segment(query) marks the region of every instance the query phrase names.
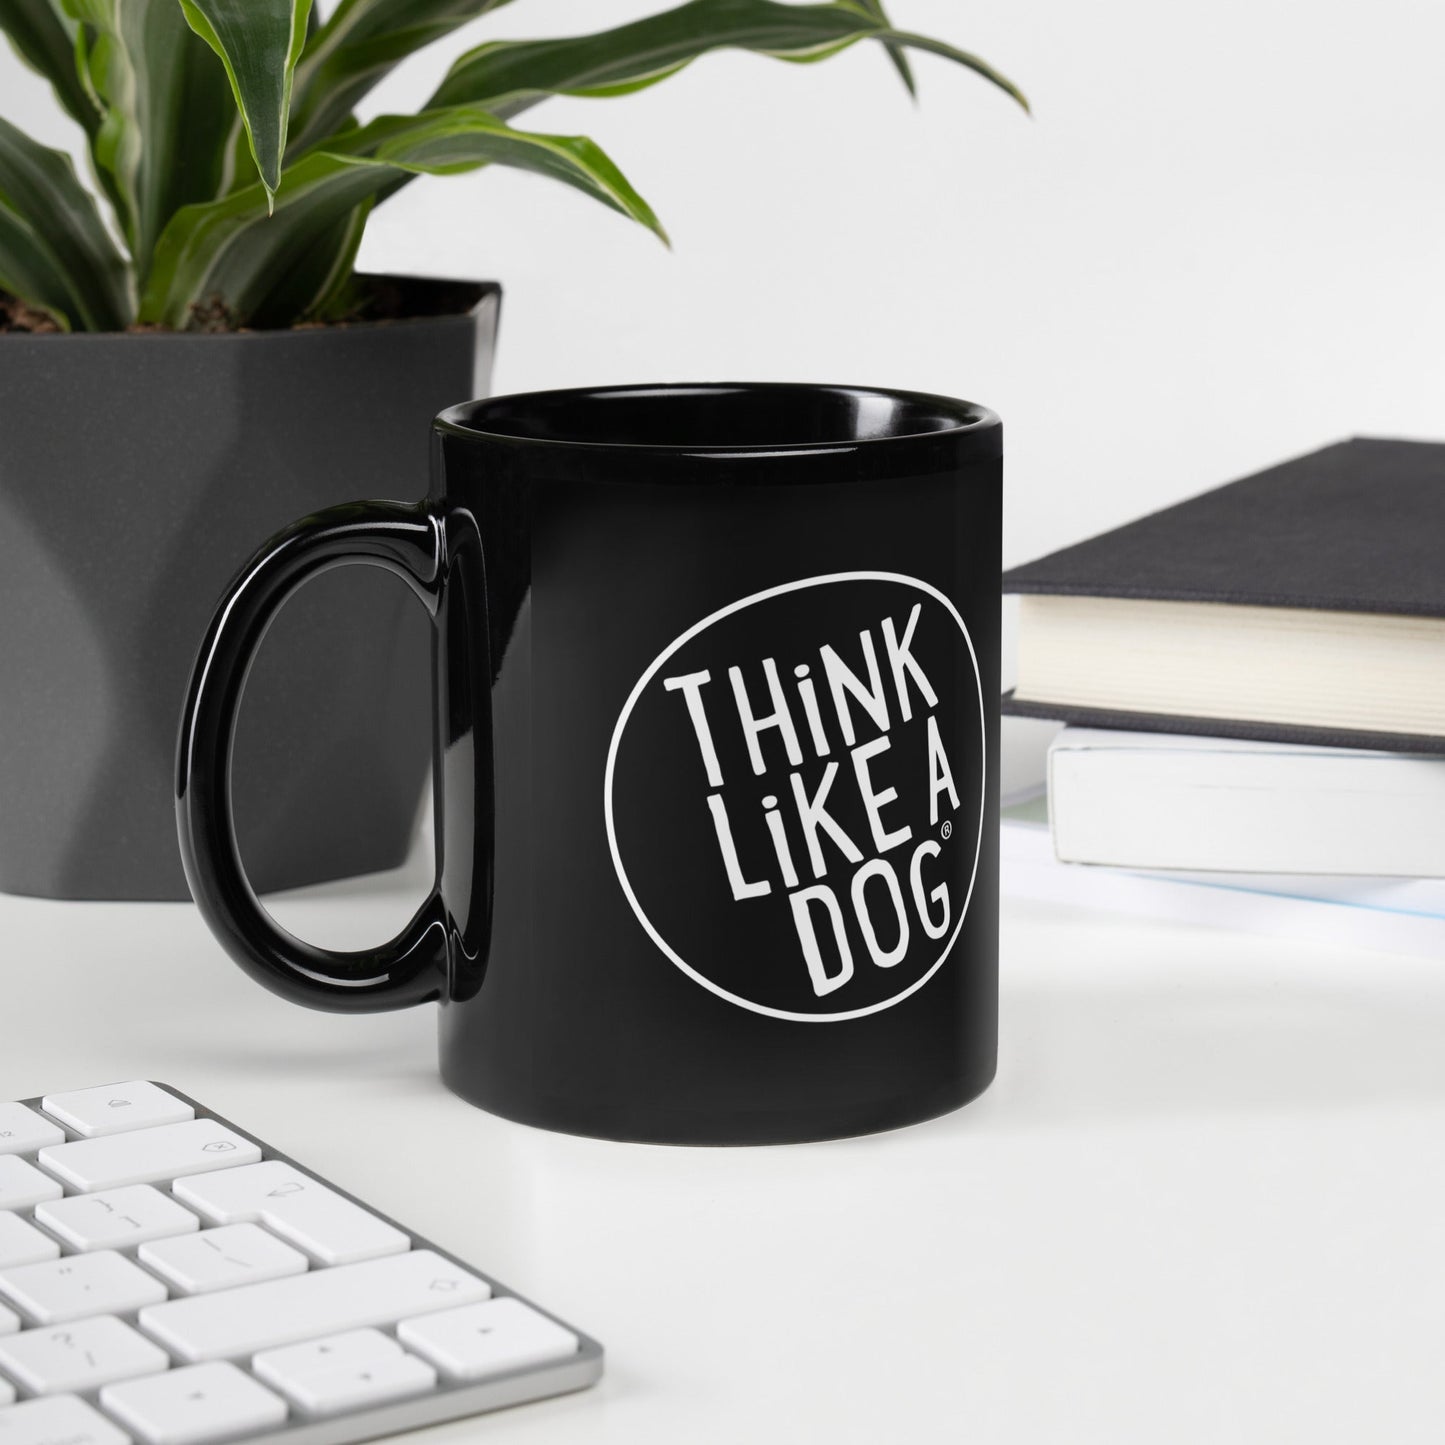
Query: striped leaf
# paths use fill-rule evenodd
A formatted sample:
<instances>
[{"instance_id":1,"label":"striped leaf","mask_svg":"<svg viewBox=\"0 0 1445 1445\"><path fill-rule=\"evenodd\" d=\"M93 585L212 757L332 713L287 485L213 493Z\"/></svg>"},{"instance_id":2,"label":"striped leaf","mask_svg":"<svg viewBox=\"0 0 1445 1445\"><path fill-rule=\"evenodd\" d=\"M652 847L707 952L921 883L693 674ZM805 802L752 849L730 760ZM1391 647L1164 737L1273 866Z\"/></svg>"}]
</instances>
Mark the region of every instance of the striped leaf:
<instances>
[{"instance_id":1,"label":"striped leaf","mask_svg":"<svg viewBox=\"0 0 1445 1445\"><path fill-rule=\"evenodd\" d=\"M414 174L454 174L497 163L557 179L663 235L655 215L606 155L590 139L519 132L477 107L460 107L413 116L384 117L337 138L337 149L311 151L283 169L272 216L267 217L260 185L179 212L161 238L140 312L142 320L185 328L199 312L222 311L233 324L273 325L314 314L337 288L336 265L317 241L326 236L354 249L353 215L399 177Z\"/></svg>"},{"instance_id":2,"label":"striped leaf","mask_svg":"<svg viewBox=\"0 0 1445 1445\"><path fill-rule=\"evenodd\" d=\"M35 228L21 218L0 199L0 289L22 299L27 305L48 313L63 330L72 330L71 316L77 305L67 277L58 269Z\"/></svg>"},{"instance_id":3,"label":"striped leaf","mask_svg":"<svg viewBox=\"0 0 1445 1445\"><path fill-rule=\"evenodd\" d=\"M58 0L0 0L0 33L5 34L19 57L50 84L61 105L91 136L100 124L100 113L81 76L77 54L78 26L65 12Z\"/></svg>"},{"instance_id":4,"label":"striped leaf","mask_svg":"<svg viewBox=\"0 0 1445 1445\"><path fill-rule=\"evenodd\" d=\"M224 66L257 170L271 206L278 184L287 138L294 72L307 36L311 0L178 0L190 28L210 46Z\"/></svg>"},{"instance_id":5,"label":"striped leaf","mask_svg":"<svg viewBox=\"0 0 1445 1445\"><path fill-rule=\"evenodd\" d=\"M27 302L51 312L67 329L108 330L124 328L131 314L124 261L107 233L92 196L80 182L68 155L42 146L0 118L0 286Z\"/></svg>"},{"instance_id":6,"label":"striped leaf","mask_svg":"<svg viewBox=\"0 0 1445 1445\"><path fill-rule=\"evenodd\" d=\"M70 15L94 31L89 61L90 79L107 110L91 149L117 205L123 231L140 279L144 281L154 243L171 216L184 205L216 196L222 188L227 146L237 116L218 59L185 22L178 0L64 0Z\"/></svg>"},{"instance_id":7,"label":"striped leaf","mask_svg":"<svg viewBox=\"0 0 1445 1445\"><path fill-rule=\"evenodd\" d=\"M894 29L868 9L854 3L795 5L769 0L690 0L677 8L607 31L562 39L490 42L459 57L428 104L432 107L467 103L483 105L503 118L515 115L553 94L612 96L634 92L671 76L705 52L735 47L792 60L821 60L858 41L872 39L904 49L928 51L954 61L990 81L1027 108L1027 102L1015 85L977 56L928 37Z\"/></svg>"},{"instance_id":8,"label":"striped leaf","mask_svg":"<svg viewBox=\"0 0 1445 1445\"><path fill-rule=\"evenodd\" d=\"M884 50L910 96L916 99L917 93L916 84L905 48L892 40L884 42ZM890 24L881 0L858 0L859 8L876 20L885 25Z\"/></svg>"},{"instance_id":9,"label":"striped leaf","mask_svg":"<svg viewBox=\"0 0 1445 1445\"><path fill-rule=\"evenodd\" d=\"M346 126L354 105L402 59L473 19L505 5L510 0L343 0L307 44L296 73L292 129L294 148L298 150Z\"/></svg>"}]
</instances>

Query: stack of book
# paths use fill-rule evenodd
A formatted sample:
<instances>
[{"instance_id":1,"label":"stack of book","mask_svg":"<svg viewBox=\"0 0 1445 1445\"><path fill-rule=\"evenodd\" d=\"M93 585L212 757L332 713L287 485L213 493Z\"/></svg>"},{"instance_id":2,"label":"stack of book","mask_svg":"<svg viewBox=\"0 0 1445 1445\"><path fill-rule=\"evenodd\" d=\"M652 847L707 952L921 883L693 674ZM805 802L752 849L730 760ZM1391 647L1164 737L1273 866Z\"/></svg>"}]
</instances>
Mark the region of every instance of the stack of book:
<instances>
[{"instance_id":1,"label":"stack of book","mask_svg":"<svg viewBox=\"0 0 1445 1445\"><path fill-rule=\"evenodd\" d=\"M1006 877L1035 881L1015 891L1065 894L1072 885L1099 899L1101 886L1139 890L1149 878L1177 903L1181 888L1215 919L1288 921L1283 931L1302 932L1300 910L1260 903L1266 897L1309 906L1328 933L1382 946L1445 947L1445 826L1445 444L1355 438L1274 467L1006 573L1005 592L1021 594L1017 686L1004 700L1004 713L1064 721L1048 758L1047 811L1051 857L1040 834L1005 837Z\"/></svg>"}]
</instances>

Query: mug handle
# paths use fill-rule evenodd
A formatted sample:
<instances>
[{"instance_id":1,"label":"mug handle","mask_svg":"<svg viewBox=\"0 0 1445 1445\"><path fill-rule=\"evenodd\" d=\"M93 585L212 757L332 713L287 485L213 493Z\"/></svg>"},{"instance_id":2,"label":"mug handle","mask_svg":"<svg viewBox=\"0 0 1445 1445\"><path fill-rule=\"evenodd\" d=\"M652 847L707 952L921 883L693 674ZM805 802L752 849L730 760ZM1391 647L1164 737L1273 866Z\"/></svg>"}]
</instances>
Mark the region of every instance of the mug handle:
<instances>
[{"instance_id":1,"label":"mug handle","mask_svg":"<svg viewBox=\"0 0 1445 1445\"><path fill-rule=\"evenodd\" d=\"M248 882L239 853L233 820L231 769L238 708L249 669L267 629L282 604L306 581L326 570L349 564L376 565L403 579L436 622L444 591L448 560L445 520L428 506L374 501L329 508L290 526L265 544L235 579L212 618L192 671L179 739L176 790L179 842L187 880L202 916L235 961L258 982L293 1002L333 1012L370 1012L404 1007L440 998L447 978L447 923L438 883L401 933L377 949L352 953L325 949L302 941L271 920Z\"/></svg>"}]
</instances>

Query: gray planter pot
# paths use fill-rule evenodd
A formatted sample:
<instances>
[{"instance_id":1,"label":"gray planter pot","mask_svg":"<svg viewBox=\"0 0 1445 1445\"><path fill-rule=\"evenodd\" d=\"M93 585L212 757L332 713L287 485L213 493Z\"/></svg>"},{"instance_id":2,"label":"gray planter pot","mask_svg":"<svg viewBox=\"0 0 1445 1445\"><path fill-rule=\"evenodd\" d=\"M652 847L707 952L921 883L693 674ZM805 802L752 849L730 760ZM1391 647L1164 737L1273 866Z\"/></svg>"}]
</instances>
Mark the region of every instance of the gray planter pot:
<instances>
[{"instance_id":1,"label":"gray planter pot","mask_svg":"<svg viewBox=\"0 0 1445 1445\"><path fill-rule=\"evenodd\" d=\"M496 286L404 281L415 319L275 333L0 336L0 891L59 898L186 899L175 834L172 778L178 721L190 665L213 606L234 572L270 533L317 508L363 497L418 498L426 493L429 420L444 406L486 392L501 292ZM252 882L262 892L394 866L407 856L430 756L427 620L399 581L356 567L320 576L282 611L249 680L239 724L235 773L238 835Z\"/></svg>"}]
</instances>

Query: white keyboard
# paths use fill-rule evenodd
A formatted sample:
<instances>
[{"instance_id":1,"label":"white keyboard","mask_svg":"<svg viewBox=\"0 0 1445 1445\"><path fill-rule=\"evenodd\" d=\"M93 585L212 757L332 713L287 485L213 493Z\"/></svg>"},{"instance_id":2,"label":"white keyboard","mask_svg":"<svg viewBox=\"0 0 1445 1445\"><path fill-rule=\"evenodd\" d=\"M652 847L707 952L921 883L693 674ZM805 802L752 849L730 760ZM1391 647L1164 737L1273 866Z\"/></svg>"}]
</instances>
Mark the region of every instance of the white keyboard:
<instances>
[{"instance_id":1,"label":"white keyboard","mask_svg":"<svg viewBox=\"0 0 1445 1445\"><path fill-rule=\"evenodd\" d=\"M340 1445L582 1388L601 1376L601 1346L168 1087L135 1081L0 1105L0 1445L196 1445L235 1440Z\"/></svg>"}]
</instances>

